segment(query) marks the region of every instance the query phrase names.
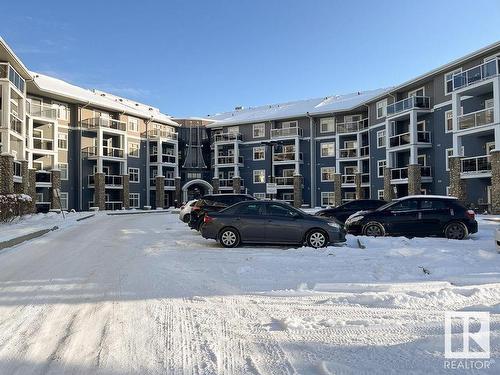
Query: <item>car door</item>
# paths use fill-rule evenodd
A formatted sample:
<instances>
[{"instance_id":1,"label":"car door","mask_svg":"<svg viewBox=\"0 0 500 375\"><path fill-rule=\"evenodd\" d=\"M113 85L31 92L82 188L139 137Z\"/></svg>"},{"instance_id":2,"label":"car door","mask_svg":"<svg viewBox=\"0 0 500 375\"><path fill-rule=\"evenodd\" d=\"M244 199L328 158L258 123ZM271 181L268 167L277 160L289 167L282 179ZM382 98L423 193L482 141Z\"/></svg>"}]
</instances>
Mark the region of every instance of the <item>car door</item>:
<instances>
[{"instance_id":1,"label":"car door","mask_svg":"<svg viewBox=\"0 0 500 375\"><path fill-rule=\"evenodd\" d=\"M429 198L430 199L425 198L420 201L419 217L420 216L419 234L424 235L434 235L443 233L444 225L450 218L450 209L446 203L442 200Z\"/></svg>"},{"instance_id":2,"label":"car door","mask_svg":"<svg viewBox=\"0 0 500 375\"><path fill-rule=\"evenodd\" d=\"M419 217L418 203L418 199L404 199L387 208L387 213L385 216L385 226L387 231L392 234L411 235L415 235L420 229L419 225L421 224Z\"/></svg>"},{"instance_id":3,"label":"car door","mask_svg":"<svg viewBox=\"0 0 500 375\"><path fill-rule=\"evenodd\" d=\"M232 225L239 231L242 242L246 242L250 243L255 242L266 242L266 234L265 229L267 221L264 204L263 202L249 201L239 205L240 207L234 216L234 220L228 225Z\"/></svg>"},{"instance_id":4,"label":"car door","mask_svg":"<svg viewBox=\"0 0 500 375\"><path fill-rule=\"evenodd\" d=\"M299 243L302 241L304 234L304 230L302 226L302 221L297 212L284 204L278 203L270 203L266 205L266 213L267 221L265 225L266 241L270 243Z\"/></svg>"}]
</instances>

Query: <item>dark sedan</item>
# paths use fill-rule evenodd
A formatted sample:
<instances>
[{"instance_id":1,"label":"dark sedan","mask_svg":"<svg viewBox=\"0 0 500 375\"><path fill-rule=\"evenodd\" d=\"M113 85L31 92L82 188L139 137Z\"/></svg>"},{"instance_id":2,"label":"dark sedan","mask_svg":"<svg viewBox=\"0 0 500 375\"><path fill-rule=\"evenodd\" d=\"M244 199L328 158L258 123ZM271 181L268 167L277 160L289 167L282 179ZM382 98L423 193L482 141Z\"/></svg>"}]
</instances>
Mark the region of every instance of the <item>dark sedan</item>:
<instances>
[{"instance_id":1,"label":"dark sedan","mask_svg":"<svg viewBox=\"0 0 500 375\"><path fill-rule=\"evenodd\" d=\"M345 232L340 223L332 219L328 219L310 215L283 202L277 201L249 201L239 203L219 212L212 212L205 215L204 222L200 232L204 238L218 240L223 247L235 247L243 243L259 243L301 245L306 244L311 247L318 248L326 246L331 243L345 242Z\"/></svg>"},{"instance_id":2,"label":"dark sedan","mask_svg":"<svg viewBox=\"0 0 500 375\"><path fill-rule=\"evenodd\" d=\"M325 209L319 211L314 215L325 217L332 217L343 223L347 220L348 217L360 211L371 211L376 209L386 204L388 202L381 200L361 199L348 202L337 207Z\"/></svg>"},{"instance_id":3,"label":"dark sedan","mask_svg":"<svg viewBox=\"0 0 500 375\"><path fill-rule=\"evenodd\" d=\"M478 228L474 211L466 209L456 198L445 196L424 196L410 196L398 199L381 207L374 211L358 213L348 218L345 223L345 227L348 233L357 235L361 234L371 236L398 235L411 237L416 236L443 236L450 239L463 239L472 233L477 232Z\"/></svg>"}]
</instances>

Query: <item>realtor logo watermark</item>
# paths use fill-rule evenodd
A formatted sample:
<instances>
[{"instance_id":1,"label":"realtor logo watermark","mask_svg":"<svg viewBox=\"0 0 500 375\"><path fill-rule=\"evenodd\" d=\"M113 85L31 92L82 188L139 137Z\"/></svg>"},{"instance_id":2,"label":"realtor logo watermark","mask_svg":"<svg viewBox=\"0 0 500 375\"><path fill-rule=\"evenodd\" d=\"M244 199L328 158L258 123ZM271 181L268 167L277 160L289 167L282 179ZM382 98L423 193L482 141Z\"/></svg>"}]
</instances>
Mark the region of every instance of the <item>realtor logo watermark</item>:
<instances>
[{"instance_id":1,"label":"realtor logo watermark","mask_svg":"<svg viewBox=\"0 0 500 375\"><path fill-rule=\"evenodd\" d=\"M460 312L450 311L445 313L445 358L444 367L448 369L481 369L490 368L494 361L490 360L490 316L488 312Z\"/></svg>"}]
</instances>

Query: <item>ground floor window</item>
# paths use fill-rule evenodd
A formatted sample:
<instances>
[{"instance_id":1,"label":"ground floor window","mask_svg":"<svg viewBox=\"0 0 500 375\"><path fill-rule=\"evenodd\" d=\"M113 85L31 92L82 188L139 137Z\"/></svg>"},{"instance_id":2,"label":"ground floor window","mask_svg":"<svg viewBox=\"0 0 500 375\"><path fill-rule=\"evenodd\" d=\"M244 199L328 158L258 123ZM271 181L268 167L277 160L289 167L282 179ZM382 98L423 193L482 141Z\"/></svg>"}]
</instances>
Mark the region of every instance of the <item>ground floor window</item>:
<instances>
[{"instance_id":1,"label":"ground floor window","mask_svg":"<svg viewBox=\"0 0 500 375\"><path fill-rule=\"evenodd\" d=\"M378 167L377 172L378 170L378 176L379 178L383 178L384 176L384 172L386 165L386 160L380 160L376 163L378 163Z\"/></svg>"},{"instance_id":2,"label":"ground floor window","mask_svg":"<svg viewBox=\"0 0 500 375\"><path fill-rule=\"evenodd\" d=\"M335 203L335 198L334 200L335 193L333 192L321 192L321 206L333 206Z\"/></svg>"},{"instance_id":3,"label":"ground floor window","mask_svg":"<svg viewBox=\"0 0 500 375\"><path fill-rule=\"evenodd\" d=\"M60 176L61 180L68 180L68 164L66 163L60 163L58 164L60 172Z\"/></svg>"},{"instance_id":4,"label":"ground floor window","mask_svg":"<svg viewBox=\"0 0 500 375\"><path fill-rule=\"evenodd\" d=\"M68 193L66 192L61 192L60 195L60 199L61 209L64 210L68 210Z\"/></svg>"},{"instance_id":5,"label":"ground floor window","mask_svg":"<svg viewBox=\"0 0 500 375\"><path fill-rule=\"evenodd\" d=\"M139 208L140 206L140 193L129 193L129 204L130 208Z\"/></svg>"},{"instance_id":6,"label":"ground floor window","mask_svg":"<svg viewBox=\"0 0 500 375\"><path fill-rule=\"evenodd\" d=\"M133 168L129 167L128 169L129 173L129 182L134 183L139 183L140 181L140 169L138 168Z\"/></svg>"},{"instance_id":7,"label":"ground floor window","mask_svg":"<svg viewBox=\"0 0 500 375\"><path fill-rule=\"evenodd\" d=\"M265 170L254 170L253 173L253 183L256 184L265 183L266 178L265 177Z\"/></svg>"},{"instance_id":8,"label":"ground floor window","mask_svg":"<svg viewBox=\"0 0 500 375\"><path fill-rule=\"evenodd\" d=\"M321 170L321 181L324 182L330 182L334 181L335 167L322 167Z\"/></svg>"},{"instance_id":9,"label":"ground floor window","mask_svg":"<svg viewBox=\"0 0 500 375\"><path fill-rule=\"evenodd\" d=\"M293 202L294 200L294 193L283 193L283 200L289 202Z\"/></svg>"},{"instance_id":10,"label":"ground floor window","mask_svg":"<svg viewBox=\"0 0 500 375\"><path fill-rule=\"evenodd\" d=\"M266 199L266 193L255 193L253 194L254 198L255 198L259 200L263 200Z\"/></svg>"},{"instance_id":11,"label":"ground floor window","mask_svg":"<svg viewBox=\"0 0 500 375\"><path fill-rule=\"evenodd\" d=\"M380 200L384 200L384 190L382 189L377 191L379 201Z\"/></svg>"}]
</instances>

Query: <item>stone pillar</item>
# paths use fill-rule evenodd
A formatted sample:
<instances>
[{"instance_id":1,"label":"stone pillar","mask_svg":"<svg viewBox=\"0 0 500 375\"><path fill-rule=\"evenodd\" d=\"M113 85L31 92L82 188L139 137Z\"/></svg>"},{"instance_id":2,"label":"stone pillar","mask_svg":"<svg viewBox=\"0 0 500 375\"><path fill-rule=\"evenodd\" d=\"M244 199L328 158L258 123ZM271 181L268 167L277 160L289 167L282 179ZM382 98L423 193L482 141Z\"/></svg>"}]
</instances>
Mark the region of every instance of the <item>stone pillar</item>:
<instances>
[{"instance_id":1,"label":"stone pillar","mask_svg":"<svg viewBox=\"0 0 500 375\"><path fill-rule=\"evenodd\" d=\"M418 164L412 164L408 165L408 195L417 195L421 194L421 184L422 186L421 179L421 166Z\"/></svg>"},{"instance_id":2,"label":"stone pillar","mask_svg":"<svg viewBox=\"0 0 500 375\"><path fill-rule=\"evenodd\" d=\"M394 193L393 188L391 184L391 168L384 168L384 200L388 202L392 201L394 197Z\"/></svg>"},{"instance_id":3,"label":"stone pillar","mask_svg":"<svg viewBox=\"0 0 500 375\"><path fill-rule=\"evenodd\" d=\"M293 203L294 207L299 208L302 206L303 202L303 176L299 175L295 175L293 176L294 186L294 201Z\"/></svg>"},{"instance_id":4,"label":"stone pillar","mask_svg":"<svg viewBox=\"0 0 500 375\"><path fill-rule=\"evenodd\" d=\"M60 202L60 198L56 195L55 190L57 189L60 194L61 188L61 181L60 174L61 174L60 170L52 170L51 173L51 184L50 193L51 205L51 209L61 209Z\"/></svg>"},{"instance_id":5,"label":"stone pillar","mask_svg":"<svg viewBox=\"0 0 500 375\"><path fill-rule=\"evenodd\" d=\"M10 194L14 193L14 180L13 182L14 164L13 166L14 159L12 155L8 154L2 154L0 157L0 194Z\"/></svg>"},{"instance_id":6,"label":"stone pillar","mask_svg":"<svg viewBox=\"0 0 500 375\"><path fill-rule=\"evenodd\" d=\"M99 208L99 210L105 210L106 206L105 205L105 177L104 173L95 173L94 178L94 206Z\"/></svg>"},{"instance_id":7,"label":"stone pillar","mask_svg":"<svg viewBox=\"0 0 500 375\"><path fill-rule=\"evenodd\" d=\"M491 214L500 214L500 150L495 150L491 152L491 167L492 171L491 184Z\"/></svg>"},{"instance_id":8,"label":"stone pillar","mask_svg":"<svg viewBox=\"0 0 500 375\"><path fill-rule=\"evenodd\" d=\"M29 195L29 186L30 182L29 180L30 176L29 175L28 162L27 160L23 160L22 162L21 160L21 174L22 178L21 189L21 193Z\"/></svg>"},{"instance_id":9,"label":"stone pillar","mask_svg":"<svg viewBox=\"0 0 500 375\"><path fill-rule=\"evenodd\" d=\"M181 183L181 179L182 178L178 177L176 178L175 179L175 200L177 201L176 208L180 207L182 204L182 196Z\"/></svg>"},{"instance_id":10,"label":"stone pillar","mask_svg":"<svg viewBox=\"0 0 500 375\"><path fill-rule=\"evenodd\" d=\"M342 192L341 188L342 180L342 175L339 173L335 173L334 176L334 206L336 207L342 204Z\"/></svg>"},{"instance_id":11,"label":"stone pillar","mask_svg":"<svg viewBox=\"0 0 500 375\"><path fill-rule=\"evenodd\" d=\"M28 190L27 194L30 196L32 200L31 209L32 212L36 212L36 198L37 200L36 191L36 170L34 169L28 169L28 174L27 178L28 184Z\"/></svg>"},{"instance_id":12,"label":"stone pillar","mask_svg":"<svg viewBox=\"0 0 500 375\"><path fill-rule=\"evenodd\" d=\"M129 193L130 193L129 186L129 175L122 175L122 187L121 194L122 206L125 210L130 208L130 204Z\"/></svg>"},{"instance_id":13,"label":"stone pillar","mask_svg":"<svg viewBox=\"0 0 500 375\"><path fill-rule=\"evenodd\" d=\"M156 193L155 191L156 199L156 208L164 208L165 200L165 188L164 190L165 184L165 177L163 176L156 176Z\"/></svg>"},{"instance_id":14,"label":"stone pillar","mask_svg":"<svg viewBox=\"0 0 500 375\"><path fill-rule=\"evenodd\" d=\"M455 197L459 199L464 204L467 198L466 189L466 185L465 181L461 177L461 156L453 156L449 158L449 166L450 172L449 170L450 188L450 195Z\"/></svg>"},{"instance_id":15,"label":"stone pillar","mask_svg":"<svg viewBox=\"0 0 500 375\"><path fill-rule=\"evenodd\" d=\"M241 178L239 177L233 177L233 192L237 194L240 194L241 192Z\"/></svg>"},{"instance_id":16,"label":"stone pillar","mask_svg":"<svg viewBox=\"0 0 500 375\"><path fill-rule=\"evenodd\" d=\"M212 181L213 190L213 194L219 194L219 179L217 178L213 178Z\"/></svg>"},{"instance_id":17,"label":"stone pillar","mask_svg":"<svg viewBox=\"0 0 500 375\"><path fill-rule=\"evenodd\" d=\"M363 199L364 197L363 190L361 185L362 181L362 174L360 173L356 173L355 176L355 189L356 199Z\"/></svg>"}]
</instances>

